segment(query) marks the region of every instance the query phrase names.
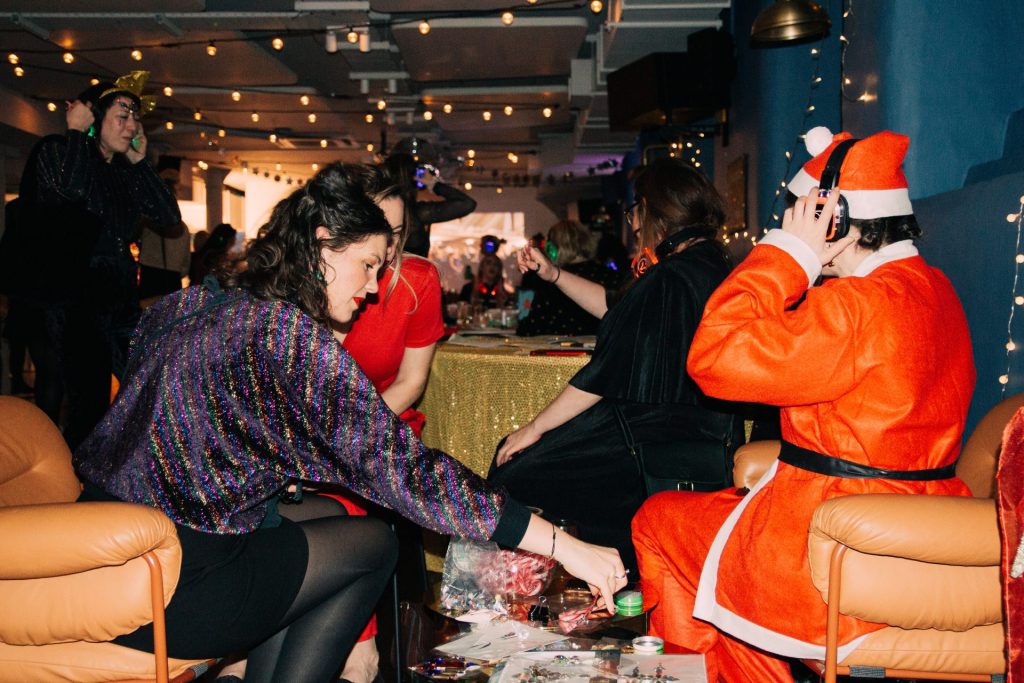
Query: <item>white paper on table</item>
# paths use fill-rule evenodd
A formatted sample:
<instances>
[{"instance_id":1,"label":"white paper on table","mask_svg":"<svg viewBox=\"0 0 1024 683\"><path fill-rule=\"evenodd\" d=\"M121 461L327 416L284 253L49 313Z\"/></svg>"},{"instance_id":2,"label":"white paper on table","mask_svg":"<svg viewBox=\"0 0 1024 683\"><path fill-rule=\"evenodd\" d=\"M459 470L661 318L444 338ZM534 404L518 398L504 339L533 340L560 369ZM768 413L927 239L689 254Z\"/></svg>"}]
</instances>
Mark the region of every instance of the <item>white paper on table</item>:
<instances>
[{"instance_id":1,"label":"white paper on table","mask_svg":"<svg viewBox=\"0 0 1024 683\"><path fill-rule=\"evenodd\" d=\"M500 621L481 625L469 633L436 648L440 652L479 661L494 661L506 658L514 654L567 639L566 635L556 634L512 621Z\"/></svg>"},{"instance_id":2,"label":"white paper on table","mask_svg":"<svg viewBox=\"0 0 1024 683\"><path fill-rule=\"evenodd\" d=\"M595 669L597 653L590 651L544 651L519 653L510 658L501 673L498 683L518 683L520 674L536 664L568 677L559 679L561 683L588 683L593 676L603 676L627 681L634 680L631 673L638 666L641 678L655 678L655 669L660 665L663 670L661 681L667 680L671 683L708 683L703 655L621 655L617 675ZM576 658L577 664L558 663L554 660L560 655L567 658Z\"/></svg>"}]
</instances>

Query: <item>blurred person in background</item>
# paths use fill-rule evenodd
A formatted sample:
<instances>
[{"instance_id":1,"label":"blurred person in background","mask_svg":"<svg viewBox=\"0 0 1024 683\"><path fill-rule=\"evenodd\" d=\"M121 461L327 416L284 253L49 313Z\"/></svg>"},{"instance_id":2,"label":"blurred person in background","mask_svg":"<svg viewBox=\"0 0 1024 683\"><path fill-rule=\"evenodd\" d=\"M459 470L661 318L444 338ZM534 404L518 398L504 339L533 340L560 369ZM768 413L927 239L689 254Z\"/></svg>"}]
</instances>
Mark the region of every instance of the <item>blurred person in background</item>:
<instances>
[{"instance_id":1,"label":"blurred person in background","mask_svg":"<svg viewBox=\"0 0 1024 683\"><path fill-rule=\"evenodd\" d=\"M138 269L131 247L140 235L140 219L147 218L154 229L169 237L177 237L183 230L177 202L146 157L147 139L140 119L155 101L140 96L149 72L132 72L113 83L102 82L89 88L67 105L67 134L44 137L31 152L22 177L20 196L25 204L20 222L38 245L26 250L19 267L29 285L25 293L44 301L44 329L60 361L67 398L67 418L63 433L72 449L80 443L102 417L110 402L112 374L122 375L131 333L140 315L137 281Z\"/></svg>"},{"instance_id":2,"label":"blurred person in background","mask_svg":"<svg viewBox=\"0 0 1024 683\"><path fill-rule=\"evenodd\" d=\"M519 322L516 334L523 336L547 334L568 335L592 335L596 333L599 319L582 308L558 288L556 283L544 281L531 270L524 274L523 282L532 283L534 293L528 315ZM615 272L593 260L596 243L594 234L578 222L566 220L557 223L550 228L541 248L553 264L565 271L600 285L604 288L615 288L621 279Z\"/></svg>"},{"instance_id":3,"label":"blurred person in background","mask_svg":"<svg viewBox=\"0 0 1024 683\"><path fill-rule=\"evenodd\" d=\"M478 265L474 278L463 286L459 296L459 301L464 301L487 308L503 308L509 300L510 296L506 286L502 263L499 257L493 253L482 253Z\"/></svg>"},{"instance_id":4,"label":"blurred person in background","mask_svg":"<svg viewBox=\"0 0 1024 683\"><path fill-rule=\"evenodd\" d=\"M432 166L421 164L411 155L398 153L390 156L384 162L385 171L398 188L398 195L401 199L406 213L403 223L407 226L407 237L405 243L405 250L415 255L427 258L430 248L430 228L432 224L459 219L473 212L478 204L469 195L449 184L442 182L438 173ZM426 201L420 200L420 189L436 196L441 200Z\"/></svg>"}]
</instances>

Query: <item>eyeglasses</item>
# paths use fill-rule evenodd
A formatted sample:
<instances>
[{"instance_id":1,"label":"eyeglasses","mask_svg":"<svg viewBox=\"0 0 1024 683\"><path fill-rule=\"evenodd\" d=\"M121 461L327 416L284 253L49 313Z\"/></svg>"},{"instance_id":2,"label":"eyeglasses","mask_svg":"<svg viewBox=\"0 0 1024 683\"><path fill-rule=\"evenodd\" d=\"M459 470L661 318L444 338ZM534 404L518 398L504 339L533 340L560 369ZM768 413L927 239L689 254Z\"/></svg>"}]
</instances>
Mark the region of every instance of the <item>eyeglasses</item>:
<instances>
[{"instance_id":1,"label":"eyeglasses","mask_svg":"<svg viewBox=\"0 0 1024 683\"><path fill-rule=\"evenodd\" d=\"M641 201L637 200L628 205L623 211L623 215L625 220L627 224L632 224L634 215L636 210Z\"/></svg>"}]
</instances>

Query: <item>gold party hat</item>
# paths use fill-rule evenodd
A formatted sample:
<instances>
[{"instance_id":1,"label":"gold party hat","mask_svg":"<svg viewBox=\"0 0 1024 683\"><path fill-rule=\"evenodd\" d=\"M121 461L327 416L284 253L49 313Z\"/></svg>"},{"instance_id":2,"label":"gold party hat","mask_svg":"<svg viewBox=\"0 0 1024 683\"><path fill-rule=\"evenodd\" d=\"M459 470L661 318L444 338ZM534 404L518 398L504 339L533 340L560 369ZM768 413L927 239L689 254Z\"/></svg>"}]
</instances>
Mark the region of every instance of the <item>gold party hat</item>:
<instances>
[{"instance_id":1,"label":"gold party hat","mask_svg":"<svg viewBox=\"0 0 1024 683\"><path fill-rule=\"evenodd\" d=\"M110 94L120 92L127 92L133 94L140 100L141 108L140 114L144 116L154 110L156 106L156 97L147 95L145 96L141 94L151 73L145 70L135 70L116 79L112 88L108 89L101 94L100 99Z\"/></svg>"}]
</instances>

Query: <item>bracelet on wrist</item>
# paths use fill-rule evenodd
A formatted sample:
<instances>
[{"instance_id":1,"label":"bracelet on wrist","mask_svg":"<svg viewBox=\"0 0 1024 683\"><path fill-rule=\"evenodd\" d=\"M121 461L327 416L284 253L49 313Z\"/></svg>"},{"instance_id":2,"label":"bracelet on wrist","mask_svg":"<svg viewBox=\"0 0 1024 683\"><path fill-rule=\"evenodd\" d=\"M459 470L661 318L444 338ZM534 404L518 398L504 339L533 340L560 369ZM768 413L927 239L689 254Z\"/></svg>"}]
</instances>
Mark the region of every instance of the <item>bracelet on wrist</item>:
<instances>
[{"instance_id":1,"label":"bracelet on wrist","mask_svg":"<svg viewBox=\"0 0 1024 683\"><path fill-rule=\"evenodd\" d=\"M560 266L555 265L557 270L556 277L550 282L553 284L557 283L558 279L560 278L561 270Z\"/></svg>"}]
</instances>

